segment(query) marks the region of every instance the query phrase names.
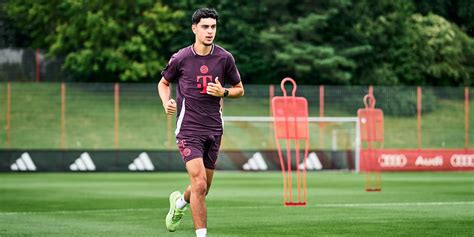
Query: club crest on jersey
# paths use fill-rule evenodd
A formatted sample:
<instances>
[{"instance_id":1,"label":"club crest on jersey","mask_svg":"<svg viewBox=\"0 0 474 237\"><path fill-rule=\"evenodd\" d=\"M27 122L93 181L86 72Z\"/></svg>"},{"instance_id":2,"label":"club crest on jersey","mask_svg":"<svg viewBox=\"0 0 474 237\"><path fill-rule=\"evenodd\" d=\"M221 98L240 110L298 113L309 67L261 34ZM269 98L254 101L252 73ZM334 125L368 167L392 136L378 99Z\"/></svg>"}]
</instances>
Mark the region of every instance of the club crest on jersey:
<instances>
[{"instance_id":1,"label":"club crest on jersey","mask_svg":"<svg viewBox=\"0 0 474 237\"><path fill-rule=\"evenodd\" d=\"M207 66L206 65L202 65L200 68L200 72L203 74L209 73L207 72L209 71Z\"/></svg>"},{"instance_id":2,"label":"club crest on jersey","mask_svg":"<svg viewBox=\"0 0 474 237\"><path fill-rule=\"evenodd\" d=\"M183 154L182 155L186 157L189 157L187 156L191 155L191 151L190 148L186 148L183 150Z\"/></svg>"}]
</instances>

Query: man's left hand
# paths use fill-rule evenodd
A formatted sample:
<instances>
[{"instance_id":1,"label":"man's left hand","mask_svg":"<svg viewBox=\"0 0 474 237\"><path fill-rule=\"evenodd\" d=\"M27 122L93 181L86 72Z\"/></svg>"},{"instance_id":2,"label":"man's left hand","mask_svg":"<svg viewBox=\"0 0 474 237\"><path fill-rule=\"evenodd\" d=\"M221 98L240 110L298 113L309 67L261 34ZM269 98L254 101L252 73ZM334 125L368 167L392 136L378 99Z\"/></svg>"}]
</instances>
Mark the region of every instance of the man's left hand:
<instances>
[{"instance_id":1,"label":"man's left hand","mask_svg":"<svg viewBox=\"0 0 474 237\"><path fill-rule=\"evenodd\" d=\"M215 83L210 82L210 83L207 84L207 94L218 97L223 97L224 95L225 90L222 86L218 79L218 77L215 78Z\"/></svg>"}]
</instances>

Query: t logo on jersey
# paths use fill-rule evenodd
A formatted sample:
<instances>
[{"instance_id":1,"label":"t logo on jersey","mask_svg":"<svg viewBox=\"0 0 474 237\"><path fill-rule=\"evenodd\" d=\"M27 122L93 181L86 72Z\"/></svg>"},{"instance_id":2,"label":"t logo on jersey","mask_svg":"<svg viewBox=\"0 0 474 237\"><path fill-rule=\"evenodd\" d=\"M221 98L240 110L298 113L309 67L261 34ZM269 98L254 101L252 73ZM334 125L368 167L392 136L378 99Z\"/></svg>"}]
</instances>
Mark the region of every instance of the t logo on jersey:
<instances>
[{"instance_id":1,"label":"t logo on jersey","mask_svg":"<svg viewBox=\"0 0 474 237\"><path fill-rule=\"evenodd\" d=\"M197 76L197 88L201 88L203 89L199 92L202 94L206 94L207 92L207 86L208 82L212 81L212 76L210 75L205 75L201 76ZM208 72L209 70L207 66L206 65L202 65L200 68L200 72L203 74L209 73Z\"/></svg>"},{"instance_id":2,"label":"t logo on jersey","mask_svg":"<svg viewBox=\"0 0 474 237\"><path fill-rule=\"evenodd\" d=\"M202 94L206 94L207 92L207 84L212 80L212 76L208 75L204 76L197 76L197 87L203 89L199 92Z\"/></svg>"}]
</instances>

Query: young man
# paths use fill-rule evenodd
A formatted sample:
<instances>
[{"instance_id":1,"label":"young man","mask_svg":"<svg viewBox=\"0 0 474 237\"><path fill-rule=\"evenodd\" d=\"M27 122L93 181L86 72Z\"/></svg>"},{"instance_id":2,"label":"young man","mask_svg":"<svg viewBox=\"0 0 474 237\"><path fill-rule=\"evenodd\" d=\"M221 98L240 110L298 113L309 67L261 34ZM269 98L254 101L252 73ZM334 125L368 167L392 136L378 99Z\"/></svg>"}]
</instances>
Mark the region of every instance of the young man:
<instances>
[{"instance_id":1,"label":"young man","mask_svg":"<svg viewBox=\"0 0 474 237\"><path fill-rule=\"evenodd\" d=\"M202 8L195 11L192 17L192 30L195 35L195 43L180 50L172 56L168 64L162 72L162 77L158 85L158 91L166 114L170 115L177 111L177 128L175 132L179 150L186 167L190 181L189 185L183 194L178 191L171 193L169 198L170 204L169 212L166 218L166 226L169 231L175 231L180 222L188 203L190 203L193 221L197 236L206 236L207 229L206 208L205 198L210 188L223 132L222 109L221 105L223 97L236 98L243 96L244 90L233 56L221 47L212 43L216 35L218 16L217 12L213 9ZM176 83L176 101L170 98L170 83ZM224 84L230 84L232 88L223 88Z\"/></svg>"}]
</instances>

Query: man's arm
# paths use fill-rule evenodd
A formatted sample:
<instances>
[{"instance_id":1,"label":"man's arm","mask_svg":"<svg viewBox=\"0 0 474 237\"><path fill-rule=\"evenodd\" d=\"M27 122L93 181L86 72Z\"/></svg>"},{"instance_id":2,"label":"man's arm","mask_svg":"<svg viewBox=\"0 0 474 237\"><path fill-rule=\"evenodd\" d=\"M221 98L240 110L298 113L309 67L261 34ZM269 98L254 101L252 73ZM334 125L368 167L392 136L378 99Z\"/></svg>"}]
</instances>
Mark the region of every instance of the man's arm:
<instances>
[{"instance_id":1,"label":"man's arm","mask_svg":"<svg viewBox=\"0 0 474 237\"><path fill-rule=\"evenodd\" d=\"M176 104L175 100L170 98L171 93L170 84L166 79L162 77L157 87L158 93L162 102L164 109L166 114L171 115L175 113L176 111Z\"/></svg>"},{"instance_id":2,"label":"man's arm","mask_svg":"<svg viewBox=\"0 0 474 237\"><path fill-rule=\"evenodd\" d=\"M214 83L208 83L207 88L207 94L212 95L218 97L224 97L225 90L229 91L228 95L225 97L232 98L238 98L243 96L244 94L244 88L242 82L237 83L239 84L234 85L230 88L223 88L219 81L217 77Z\"/></svg>"},{"instance_id":3,"label":"man's arm","mask_svg":"<svg viewBox=\"0 0 474 237\"><path fill-rule=\"evenodd\" d=\"M232 98L238 98L243 96L244 94L244 90L242 82L237 83L239 84L234 85L230 88L226 89L230 92L229 93L227 97Z\"/></svg>"}]
</instances>

